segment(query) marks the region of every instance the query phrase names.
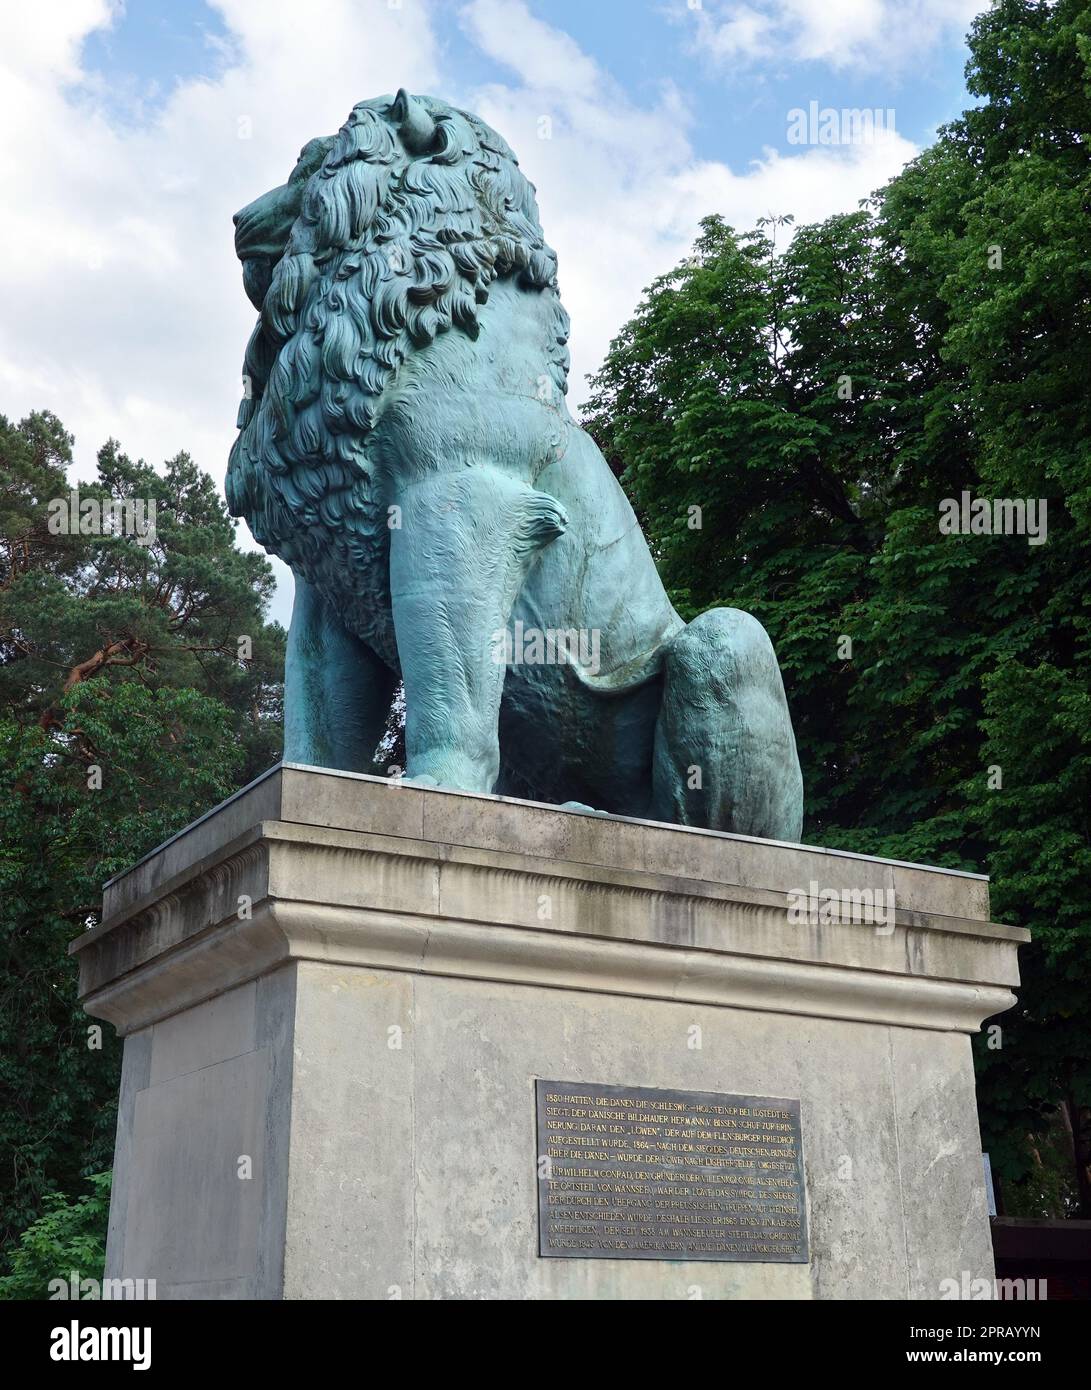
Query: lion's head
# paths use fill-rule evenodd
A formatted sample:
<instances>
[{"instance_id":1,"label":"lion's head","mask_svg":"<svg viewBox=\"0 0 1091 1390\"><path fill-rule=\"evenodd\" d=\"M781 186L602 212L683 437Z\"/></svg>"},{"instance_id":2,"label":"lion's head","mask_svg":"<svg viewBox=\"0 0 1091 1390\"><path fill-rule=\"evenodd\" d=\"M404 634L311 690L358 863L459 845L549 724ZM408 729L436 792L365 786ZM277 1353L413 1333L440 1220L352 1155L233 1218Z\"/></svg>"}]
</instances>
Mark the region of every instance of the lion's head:
<instances>
[{"instance_id":1,"label":"lion's head","mask_svg":"<svg viewBox=\"0 0 1091 1390\"><path fill-rule=\"evenodd\" d=\"M545 367L561 392L567 388L567 321L556 290L556 255L544 241L533 191L506 142L483 121L431 97L414 97L403 92L357 104L338 135L309 142L288 181L236 213L236 245L247 293L261 314L244 355L247 393L239 410L240 435L232 452L226 491L233 514L246 514L258 540L292 560L288 547L310 526L330 523L351 502L367 510L367 437L385 390L406 357L451 329L474 339L492 281L513 275L524 288L553 296L556 320Z\"/></svg>"}]
</instances>

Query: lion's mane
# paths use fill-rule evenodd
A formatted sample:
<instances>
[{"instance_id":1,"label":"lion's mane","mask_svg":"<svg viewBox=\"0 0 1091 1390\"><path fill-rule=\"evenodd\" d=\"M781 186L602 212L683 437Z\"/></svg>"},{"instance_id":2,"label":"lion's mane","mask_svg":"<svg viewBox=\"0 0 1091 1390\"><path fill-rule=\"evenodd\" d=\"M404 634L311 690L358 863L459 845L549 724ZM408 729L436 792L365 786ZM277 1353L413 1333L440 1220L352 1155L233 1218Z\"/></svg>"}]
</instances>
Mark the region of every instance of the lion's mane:
<instances>
[{"instance_id":1,"label":"lion's mane","mask_svg":"<svg viewBox=\"0 0 1091 1390\"><path fill-rule=\"evenodd\" d=\"M414 152L389 118L389 99L357 104L303 190L301 210L277 265L246 353L244 370L249 389L238 414L241 432L232 452L226 488L231 511L246 516L258 541L317 582L331 562L349 571L385 540L367 459L367 440L385 391L407 356L451 329L476 338L479 312L495 279L516 275L520 286L552 296L555 326L542 365L560 391L566 390L568 321L557 293L555 254L544 240L533 191L506 142L481 120L430 97L410 98L431 123L426 150Z\"/></svg>"}]
</instances>

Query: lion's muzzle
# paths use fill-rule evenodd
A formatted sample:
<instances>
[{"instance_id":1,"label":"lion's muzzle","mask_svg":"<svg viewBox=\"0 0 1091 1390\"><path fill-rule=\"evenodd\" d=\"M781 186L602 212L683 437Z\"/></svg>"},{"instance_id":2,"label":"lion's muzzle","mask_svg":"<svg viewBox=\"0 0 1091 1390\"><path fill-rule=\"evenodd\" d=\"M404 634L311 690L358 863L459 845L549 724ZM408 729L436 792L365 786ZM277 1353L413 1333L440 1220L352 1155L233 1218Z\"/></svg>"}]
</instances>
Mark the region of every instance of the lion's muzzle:
<instances>
[{"instance_id":1,"label":"lion's muzzle","mask_svg":"<svg viewBox=\"0 0 1091 1390\"><path fill-rule=\"evenodd\" d=\"M271 281L273 269L283 254L294 223L299 213L303 185L297 182L280 186L261 196L234 215L236 254L243 265L244 288L252 304L260 311Z\"/></svg>"}]
</instances>

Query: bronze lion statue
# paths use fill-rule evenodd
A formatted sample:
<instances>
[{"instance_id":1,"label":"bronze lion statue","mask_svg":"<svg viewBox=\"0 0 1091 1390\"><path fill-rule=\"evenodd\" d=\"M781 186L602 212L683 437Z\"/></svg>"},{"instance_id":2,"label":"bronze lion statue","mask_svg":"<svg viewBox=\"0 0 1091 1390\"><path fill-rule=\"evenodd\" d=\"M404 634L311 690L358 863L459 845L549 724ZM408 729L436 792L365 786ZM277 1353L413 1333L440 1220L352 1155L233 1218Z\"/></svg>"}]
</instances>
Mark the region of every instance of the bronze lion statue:
<instances>
[{"instance_id":1,"label":"bronze lion statue","mask_svg":"<svg viewBox=\"0 0 1091 1390\"><path fill-rule=\"evenodd\" d=\"M479 118L433 98L400 93L358 103L337 135L309 141L287 181L236 213L236 246L246 291L260 315L245 352L245 392L225 487L232 514L245 516L256 539L292 567L296 585L285 680L285 759L351 771L370 771L399 677L405 684L407 776L424 784L518 797L796 842L802 825L802 780L779 668L767 634L753 617L733 609L714 609L685 625L667 598L633 511L597 447L565 407L569 322L558 294L556 256L543 238L533 189L504 140Z\"/></svg>"}]
</instances>

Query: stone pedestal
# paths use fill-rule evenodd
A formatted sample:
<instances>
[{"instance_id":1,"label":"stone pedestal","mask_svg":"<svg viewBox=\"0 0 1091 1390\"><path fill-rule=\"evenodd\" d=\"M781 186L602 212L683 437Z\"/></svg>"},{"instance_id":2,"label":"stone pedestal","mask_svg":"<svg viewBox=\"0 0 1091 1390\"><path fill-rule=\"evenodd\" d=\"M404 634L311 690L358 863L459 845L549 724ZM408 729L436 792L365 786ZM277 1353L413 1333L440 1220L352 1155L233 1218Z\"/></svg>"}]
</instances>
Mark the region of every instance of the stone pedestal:
<instances>
[{"instance_id":1,"label":"stone pedestal","mask_svg":"<svg viewBox=\"0 0 1091 1390\"><path fill-rule=\"evenodd\" d=\"M691 1298L938 1298L943 1280L992 1276L969 1034L1013 1003L1022 930L991 923L985 878L830 851L617 819L285 765L252 784L107 886L103 924L76 941L85 1009L126 1035L107 1276L156 1279L159 1298ZM536 1079L799 1100L809 1243L806 1263L540 1257L539 1250ZM811 889L893 891L896 914L890 925L793 920L788 906Z\"/></svg>"}]
</instances>

